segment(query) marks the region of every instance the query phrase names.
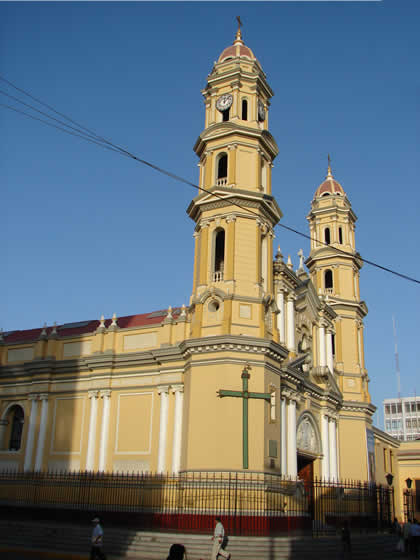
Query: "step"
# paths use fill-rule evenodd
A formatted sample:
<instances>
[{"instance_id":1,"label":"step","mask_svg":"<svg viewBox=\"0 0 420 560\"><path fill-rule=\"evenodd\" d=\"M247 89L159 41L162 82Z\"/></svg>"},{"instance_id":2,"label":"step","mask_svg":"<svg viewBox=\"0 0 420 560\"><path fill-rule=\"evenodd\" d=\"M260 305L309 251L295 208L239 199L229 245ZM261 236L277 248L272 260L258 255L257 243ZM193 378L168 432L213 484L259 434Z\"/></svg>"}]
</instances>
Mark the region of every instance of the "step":
<instances>
[{"instance_id":1,"label":"step","mask_svg":"<svg viewBox=\"0 0 420 560\"><path fill-rule=\"evenodd\" d=\"M105 528L105 549L109 555L121 558L138 558L150 560L163 560L167 557L171 544L176 542L181 543L186 547L188 560L205 560L209 558L212 544L210 535L175 533L156 533L116 527ZM232 555L233 560L255 560L256 556L260 560L285 560L290 558L309 559L318 559L323 556L335 557L341 549L339 537L229 537L227 549ZM45 549L52 551L85 554L89 548L91 527L37 522L8 522L0 519L0 538L3 547L20 545L38 550ZM376 535L362 536L356 533L352 537L353 559L363 560L397 558L399 554L395 552L395 537L388 535Z\"/></svg>"}]
</instances>

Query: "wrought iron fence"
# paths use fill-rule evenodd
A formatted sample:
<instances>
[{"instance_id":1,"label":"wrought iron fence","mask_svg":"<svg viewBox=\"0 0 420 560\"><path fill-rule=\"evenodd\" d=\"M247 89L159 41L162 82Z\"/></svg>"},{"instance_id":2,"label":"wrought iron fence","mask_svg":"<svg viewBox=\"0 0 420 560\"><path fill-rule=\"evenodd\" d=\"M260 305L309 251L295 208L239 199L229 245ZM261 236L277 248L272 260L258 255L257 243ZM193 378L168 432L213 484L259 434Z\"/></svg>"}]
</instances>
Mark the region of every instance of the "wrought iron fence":
<instances>
[{"instance_id":1,"label":"wrought iron fence","mask_svg":"<svg viewBox=\"0 0 420 560\"><path fill-rule=\"evenodd\" d=\"M411 489L407 489L403 491L404 514L404 522L412 522L415 516L415 496Z\"/></svg>"},{"instance_id":2,"label":"wrought iron fence","mask_svg":"<svg viewBox=\"0 0 420 560\"><path fill-rule=\"evenodd\" d=\"M271 474L251 472L184 472L178 475L158 475L147 473L112 474L88 472L0 472L0 506L33 508L52 511L72 510L94 512L101 514L124 514L125 519L131 516L141 528L209 532L213 529L215 515L221 515L229 535L261 535L297 532L311 532L321 534L335 531L346 519L354 530L378 530L389 527L393 518L393 489L379 485L350 481L333 482L316 479L312 482L291 479Z\"/></svg>"}]
</instances>

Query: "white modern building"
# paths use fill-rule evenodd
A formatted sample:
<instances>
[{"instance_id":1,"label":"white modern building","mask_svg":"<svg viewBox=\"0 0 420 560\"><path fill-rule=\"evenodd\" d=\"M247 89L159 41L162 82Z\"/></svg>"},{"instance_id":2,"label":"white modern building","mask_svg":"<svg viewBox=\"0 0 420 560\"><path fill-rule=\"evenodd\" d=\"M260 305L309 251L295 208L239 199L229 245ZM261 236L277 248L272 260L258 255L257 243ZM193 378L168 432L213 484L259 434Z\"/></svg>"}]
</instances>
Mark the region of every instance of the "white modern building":
<instances>
[{"instance_id":1,"label":"white modern building","mask_svg":"<svg viewBox=\"0 0 420 560\"><path fill-rule=\"evenodd\" d=\"M402 441L408 441L420 439L420 395L413 397L401 397L386 399L383 402L384 418L384 425L385 431L394 437Z\"/></svg>"}]
</instances>

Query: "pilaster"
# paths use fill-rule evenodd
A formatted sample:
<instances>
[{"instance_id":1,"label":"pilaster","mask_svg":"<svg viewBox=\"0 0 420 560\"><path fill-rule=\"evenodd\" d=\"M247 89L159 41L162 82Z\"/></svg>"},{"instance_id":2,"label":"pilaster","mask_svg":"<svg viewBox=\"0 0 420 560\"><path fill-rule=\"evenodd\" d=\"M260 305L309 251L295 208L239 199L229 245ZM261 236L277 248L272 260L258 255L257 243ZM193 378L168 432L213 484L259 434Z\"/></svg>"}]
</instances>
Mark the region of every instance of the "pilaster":
<instances>
[{"instance_id":1,"label":"pilaster","mask_svg":"<svg viewBox=\"0 0 420 560\"><path fill-rule=\"evenodd\" d=\"M158 393L160 396L160 412L159 435L158 458L157 473L160 474L164 473L166 470L166 449L167 441L168 419L168 403L169 385L162 385L158 387Z\"/></svg>"},{"instance_id":2,"label":"pilaster","mask_svg":"<svg viewBox=\"0 0 420 560\"><path fill-rule=\"evenodd\" d=\"M47 427L48 409L48 399L49 395L45 393L39 395L39 399L41 402L41 414L37 446L34 471L39 471L43 469L44 463L44 449L46 434Z\"/></svg>"}]
</instances>

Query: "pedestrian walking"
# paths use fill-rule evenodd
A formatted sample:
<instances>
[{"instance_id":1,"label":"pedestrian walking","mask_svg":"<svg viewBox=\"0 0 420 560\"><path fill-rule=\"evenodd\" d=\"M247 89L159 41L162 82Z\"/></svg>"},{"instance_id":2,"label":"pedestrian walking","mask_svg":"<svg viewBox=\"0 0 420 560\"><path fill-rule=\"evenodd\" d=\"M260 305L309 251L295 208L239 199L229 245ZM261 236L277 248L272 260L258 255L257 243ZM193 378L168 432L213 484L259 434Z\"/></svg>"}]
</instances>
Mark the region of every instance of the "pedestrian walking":
<instances>
[{"instance_id":1,"label":"pedestrian walking","mask_svg":"<svg viewBox=\"0 0 420 560\"><path fill-rule=\"evenodd\" d=\"M411 526L411 535L412 539L413 553L415 558L419 558L420 552L420 525L417 519L414 519L414 520Z\"/></svg>"},{"instance_id":2,"label":"pedestrian walking","mask_svg":"<svg viewBox=\"0 0 420 560\"><path fill-rule=\"evenodd\" d=\"M349 524L347 520L346 519L343 523L341 530L342 555L342 559L347 559L351 558L351 537Z\"/></svg>"},{"instance_id":3,"label":"pedestrian walking","mask_svg":"<svg viewBox=\"0 0 420 560\"><path fill-rule=\"evenodd\" d=\"M231 554L225 551L223 547L225 538L225 533L223 525L221 521L220 517L215 517L215 527L213 537L212 536L213 543L211 555L211 560L216 560L219 555L228 560L231 558Z\"/></svg>"},{"instance_id":4,"label":"pedestrian walking","mask_svg":"<svg viewBox=\"0 0 420 560\"><path fill-rule=\"evenodd\" d=\"M99 517L94 517L92 520L93 527L91 539L91 545L90 560L95 560L98 558L101 560L106 560L106 557L102 549L103 545L103 537L104 533L103 529L100 524L100 521Z\"/></svg>"},{"instance_id":5,"label":"pedestrian walking","mask_svg":"<svg viewBox=\"0 0 420 560\"><path fill-rule=\"evenodd\" d=\"M403 525L403 530L404 548L404 552L406 556L408 556L410 552L411 544L411 523L408 519L407 522Z\"/></svg>"}]
</instances>

